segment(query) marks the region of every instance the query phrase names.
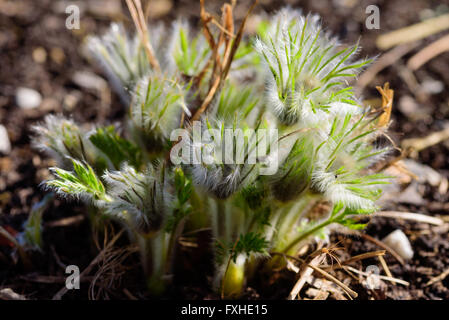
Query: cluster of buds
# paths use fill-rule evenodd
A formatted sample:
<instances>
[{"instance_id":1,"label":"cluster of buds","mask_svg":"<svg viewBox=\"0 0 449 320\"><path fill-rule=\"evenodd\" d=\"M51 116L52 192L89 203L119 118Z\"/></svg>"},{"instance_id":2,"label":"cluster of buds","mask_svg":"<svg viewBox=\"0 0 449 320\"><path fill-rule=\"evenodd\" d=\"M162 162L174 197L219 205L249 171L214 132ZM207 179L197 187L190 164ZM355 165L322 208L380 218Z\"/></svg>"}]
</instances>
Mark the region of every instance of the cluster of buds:
<instances>
[{"instance_id":1,"label":"cluster of buds","mask_svg":"<svg viewBox=\"0 0 449 320\"><path fill-rule=\"evenodd\" d=\"M350 228L361 228L355 217L377 211L375 202L387 177L371 169L389 150L375 145L385 126L379 124L379 111L363 106L349 84L370 60L353 61L359 46L342 47L337 39L322 31L319 17L288 8L261 22L255 37L243 37L243 24L235 34L231 4L223 6L223 22L218 22L201 7L203 31L197 34L184 22L176 22L171 27L142 25L137 5L130 9L139 32L131 38L115 23L103 38L90 38L88 46L107 73L122 100L130 103L130 109L120 128L112 126L83 129L70 120L49 116L44 124L35 128L37 145L57 156L59 167L52 169L56 179L44 183L59 194L82 199L97 209L98 214L119 221L141 248L143 263L153 293L162 292L171 269L178 238L185 228L208 227L212 229L216 264L215 286L226 297L239 296L246 281L262 263L273 266L283 261L269 258L271 253L294 254L305 243L326 232L328 226L337 223ZM258 132L276 132L262 139ZM196 131L208 138L196 140ZM182 151L182 157L172 157Z\"/></svg>"}]
</instances>

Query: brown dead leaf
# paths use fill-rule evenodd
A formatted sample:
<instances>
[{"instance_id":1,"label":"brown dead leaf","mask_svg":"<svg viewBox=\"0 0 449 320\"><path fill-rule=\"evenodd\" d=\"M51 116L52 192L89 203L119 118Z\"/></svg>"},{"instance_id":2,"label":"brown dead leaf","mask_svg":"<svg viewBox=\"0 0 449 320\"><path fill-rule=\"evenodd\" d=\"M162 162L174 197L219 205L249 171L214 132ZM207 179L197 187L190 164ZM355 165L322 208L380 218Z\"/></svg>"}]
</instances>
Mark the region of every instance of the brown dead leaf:
<instances>
[{"instance_id":1,"label":"brown dead leaf","mask_svg":"<svg viewBox=\"0 0 449 320\"><path fill-rule=\"evenodd\" d=\"M376 86L377 91L378 90L382 97L382 104L381 111L383 111L378 120L378 126L381 127L388 127L388 126L390 122L391 113L393 102L394 91L389 87L389 82L385 83L383 88L379 86Z\"/></svg>"}]
</instances>

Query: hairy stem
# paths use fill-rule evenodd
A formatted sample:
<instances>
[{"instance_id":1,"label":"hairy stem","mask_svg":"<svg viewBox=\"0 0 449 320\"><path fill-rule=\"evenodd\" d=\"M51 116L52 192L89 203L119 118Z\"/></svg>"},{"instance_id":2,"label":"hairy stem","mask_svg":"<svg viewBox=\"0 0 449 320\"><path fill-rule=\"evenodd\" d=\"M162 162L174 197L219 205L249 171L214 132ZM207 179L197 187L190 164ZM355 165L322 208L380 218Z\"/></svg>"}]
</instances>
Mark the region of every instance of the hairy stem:
<instances>
[{"instance_id":1,"label":"hairy stem","mask_svg":"<svg viewBox=\"0 0 449 320\"><path fill-rule=\"evenodd\" d=\"M221 292L222 294L222 298L226 299L235 298L239 298L242 294L246 279L245 275L246 257L243 255L239 255L234 262L231 258L223 275Z\"/></svg>"},{"instance_id":2,"label":"hairy stem","mask_svg":"<svg viewBox=\"0 0 449 320\"><path fill-rule=\"evenodd\" d=\"M159 296L164 293L170 275L171 267L171 263L169 248L169 238L165 232L161 231L151 235L145 235L137 234L137 241L139 245L143 267L145 274L148 287L151 293L156 296Z\"/></svg>"},{"instance_id":3,"label":"hairy stem","mask_svg":"<svg viewBox=\"0 0 449 320\"><path fill-rule=\"evenodd\" d=\"M291 242L290 243L282 252L283 253L289 253L289 251L302 241L306 239L320 230L340 219L344 214L344 213L339 214L341 215L331 216L323 221L323 222L319 223L313 227L301 234Z\"/></svg>"}]
</instances>

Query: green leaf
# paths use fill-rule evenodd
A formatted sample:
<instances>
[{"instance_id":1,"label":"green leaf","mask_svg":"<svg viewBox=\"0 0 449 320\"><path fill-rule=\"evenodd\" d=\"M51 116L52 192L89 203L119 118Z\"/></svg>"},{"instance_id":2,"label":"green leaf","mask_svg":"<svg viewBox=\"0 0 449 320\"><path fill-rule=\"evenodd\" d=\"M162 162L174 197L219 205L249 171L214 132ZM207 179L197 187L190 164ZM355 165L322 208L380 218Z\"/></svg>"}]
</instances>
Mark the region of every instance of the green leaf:
<instances>
[{"instance_id":1,"label":"green leaf","mask_svg":"<svg viewBox=\"0 0 449 320\"><path fill-rule=\"evenodd\" d=\"M94 134L90 136L90 141L99 149L109 158L116 169L119 169L121 164L125 162L137 168L141 165L141 153L138 147L131 142L121 137L115 132L115 128L113 126L109 126L104 128L98 128Z\"/></svg>"},{"instance_id":2,"label":"green leaf","mask_svg":"<svg viewBox=\"0 0 449 320\"><path fill-rule=\"evenodd\" d=\"M355 230L361 230L366 228L367 224L359 223L358 224L356 220L349 218L348 218L338 221L338 223L350 229Z\"/></svg>"},{"instance_id":3,"label":"green leaf","mask_svg":"<svg viewBox=\"0 0 449 320\"><path fill-rule=\"evenodd\" d=\"M241 194L246 203L250 209L255 209L260 208L263 204L265 199L268 195L267 190L263 184L255 183L247 186L242 189Z\"/></svg>"},{"instance_id":4,"label":"green leaf","mask_svg":"<svg viewBox=\"0 0 449 320\"><path fill-rule=\"evenodd\" d=\"M75 159L71 159L74 169L72 172L62 169L54 167L50 169L56 177L56 179L48 181L45 184L49 187L55 189L57 193L77 197L87 197L88 199L101 200L105 200L106 196L104 185L102 183L97 177L93 169L86 162L85 164Z\"/></svg>"},{"instance_id":5,"label":"green leaf","mask_svg":"<svg viewBox=\"0 0 449 320\"><path fill-rule=\"evenodd\" d=\"M24 225L24 231L23 236L24 246L33 249L41 250L43 242L42 239L42 217L44 212L48 207L53 199L53 194L47 194L42 200L32 206L29 216Z\"/></svg>"},{"instance_id":6,"label":"green leaf","mask_svg":"<svg viewBox=\"0 0 449 320\"><path fill-rule=\"evenodd\" d=\"M182 205L186 203L189 199L191 195L192 191L192 184L190 180L185 177L184 173L181 168L177 167L174 171L175 175L175 187L177 194L179 203Z\"/></svg>"},{"instance_id":7,"label":"green leaf","mask_svg":"<svg viewBox=\"0 0 449 320\"><path fill-rule=\"evenodd\" d=\"M193 187L191 181L185 176L183 170L178 167L174 169L175 176L174 181L175 189L177 197L177 200L174 205L174 210L172 215L168 218L164 229L167 232L172 232L176 227L181 220L189 215L192 211L192 207L189 202L192 192Z\"/></svg>"},{"instance_id":8,"label":"green leaf","mask_svg":"<svg viewBox=\"0 0 449 320\"><path fill-rule=\"evenodd\" d=\"M265 239L263 235L258 233L250 232L245 234L241 234L236 244L234 249L231 253L231 257L235 263L238 254L246 254L248 255L256 253L266 255L268 254L267 249L270 243Z\"/></svg>"},{"instance_id":9,"label":"green leaf","mask_svg":"<svg viewBox=\"0 0 449 320\"><path fill-rule=\"evenodd\" d=\"M188 51L188 43L186 35L183 29L180 29L180 39L181 49L185 55Z\"/></svg>"}]
</instances>

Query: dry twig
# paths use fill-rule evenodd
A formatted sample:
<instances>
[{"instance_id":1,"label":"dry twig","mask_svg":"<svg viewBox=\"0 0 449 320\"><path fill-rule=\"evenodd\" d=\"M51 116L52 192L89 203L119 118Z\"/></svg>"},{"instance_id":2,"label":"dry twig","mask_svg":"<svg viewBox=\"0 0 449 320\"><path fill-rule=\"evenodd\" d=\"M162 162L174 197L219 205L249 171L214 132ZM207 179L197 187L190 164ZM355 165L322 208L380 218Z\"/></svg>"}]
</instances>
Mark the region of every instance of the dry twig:
<instances>
[{"instance_id":1,"label":"dry twig","mask_svg":"<svg viewBox=\"0 0 449 320\"><path fill-rule=\"evenodd\" d=\"M52 227L63 227L72 225L77 224L81 222L85 219L85 215L81 214L80 215L72 216L64 218L58 220L50 221L43 226L47 228Z\"/></svg>"},{"instance_id":2,"label":"dry twig","mask_svg":"<svg viewBox=\"0 0 449 320\"><path fill-rule=\"evenodd\" d=\"M223 13L222 17L223 23L223 27L227 32L222 30L217 41L214 40L209 28L208 25L212 18L204 9L204 0L201 0L201 17L203 24L203 31L212 49L213 53L212 53L214 64L209 91L198 109L192 118L192 122L198 120L208 107L213 100L227 76L229 71L235 54L243 36L244 28L248 17L256 5L258 1L255 0L251 6L242 22L233 42L232 43L230 34L233 34L234 24L233 26L232 7L227 3L223 8ZM219 49L222 43L225 43L225 49L222 57L219 56Z\"/></svg>"},{"instance_id":3,"label":"dry twig","mask_svg":"<svg viewBox=\"0 0 449 320\"><path fill-rule=\"evenodd\" d=\"M393 277L384 258L382 257L384 256L379 255L378 258L387 276L391 278Z\"/></svg>"},{"instance_id":4,"label":"dry twig","mask_svg":"<svg viewBox=\"0 0 449 320\"><path fill-rule=\"evenodd\" d=\"M336 284L343 289L350 299L357 298L358 294L336 278L320 268L309 263L306 264L315 271L319 273L323 276L329 280L334 282ZM271 254L278 255L283 256L281 257L292 259L301 263L305 263L307 262L303 259L296 257L291 256L284 253L276 252L271 252Z\"/></svg>"},{"instance_id":5,"label":"dry twig","mask_svg":"<svg viewBox=\"0 0 449 320\"><path fill-rule=\"evenodd\" d=\"M375 79L378 73L389 66L393 65L405 55L410 52L418 46L418 43L413 43L411 44L405 44L394 48L384 54L365 70L360 76L357 81L356 88L356 93L361 94L364 88Z\"/></svg>"},{"instance_id":6,"label":"dry twig","mask_svg":"<svg viewBox=\"0 0 449 320\"><path fill-rule=\"evenodd\" d=\"M131 15L137 31L142 44L143 44L147 57L150 64L157 72L161 72L160 66L157 60L152 47L150 43L149 36L148 28L145 17L140 0L126 0L127 5L129 9Z\"/></svg>"},{"instance_id":7,"label":"dry twig","mask_svg":"<svg viewBox=\"0 0 449 320\"><path fill-rule=\"evenodd\" d=\"M313 270L310 266L306 265L303 269L299 278L289 294L288 300L294 300L299 294L299 293L309 277L313 274ZM312 259L309 264L316 266L319 266L324 260L326 256L324 253Z\"/></svg>"},{"instance_id":8,"label":"dry twig","mask_svg":"<svg viewBox=\"0 0 449 320\"><path fill-rule=\"evenodd\" d=\"M110 247L102 256L102 260L98 263L99 267L92 280L89 287L89 298L92 300L98 300L103 294L107 299L107 291L114 287L114 284L121 279L127 268L122 265L123 261L132 254L138 251L138 246L129 246L124 248L118 248Z\"/></svg>"},{"instance_id":9,"label":"dry twig","mask_svg":"<svg viewBox=\"0 0 449 320\"><path fill-rule=\"evenodd\" d=\"M448 268L439 275L429 280L426 284L426 286L430 286L440 281L443 281L449 274L449 268Z\"/></svg>"},{"instance_id":10,"label":"dry twig","mask_svg":"<svg viewBox=\"0 0 449 320\"><path fill-rule=\"evenodd\" d=\"M0 236L4 237L9 241L16 247L25 269L30 270L32 265L31 260L30 260L28 255L25 250L20 244L14 236L9 233L6 229L1 226L0 227Z\"/></svg>"},{"instance_id":11,"label":"dry twig","mask_svg":"<svg viewBox=\"0 0 449 320\"><path fill-rule=\"evenodd\" d=\"M379 48L385 50L399 44L407 43L416 41L449 28L449 13L441 16L434 18L429 19L424 21L401 29L393 31L378 37L376 43Z\"/></svg>"},{"instance_id":12,"label":"dry twig","mask_svg":"<svg viewBox=\"0 0 449 320\"><path fill-rule=\"evenodd\" d=\"M408 282L401 279L399 279L387 276L380 275L376 275L379 279L389 281L395 283L401 284L405 286L409 286L410 285ZM353 272L367 277L371 275L370 273L365 272L361 271L349 266L346 267L346 268L351 271Z\"/></svg>"},{"instance_id":13,"label":"dry twig","mask_svg":"<svg viewBox=\"0 0 449 320\"><path fill-rule=\"evenodd\" d=\"M411 148L413 151L418 152L449 139L449 127L445 129L437 132L432 133L425 137L421 138L417 138L407 139L403 140L401 144L404 149Z\"/></svg>"},{"instance_id":14,"label":"dry twig","mask_svg":"<svg viewBox=\"0 0 449 320\"><path fill-rule=\"evenodd\" d=\"M114 244L120 237L123 234L124 230L122 230L114 236L107 244L103 249L96 257L94 260L92 260L88 267L87 267L82 271L80 275L80 279L81 279L87 276L94 266L98 264L103 258L103 256ZM53 296L53 300L61 300L62 298L68 290L65 286L60 290Z\"/></svg>"},{"instance_id":15,"label":"dry twig","mask_svg":"<svg viewBox=\"0 0 449 320\"><path fill-rule=\"evenodd\" d=\"M389 252L401 265L405 265L405 263L402 257L395 251L390 247L381 241L372 237L368 235L363 233L359 233L360 236L366 240L367 240L373 243Z\"/></svg>"},{"instance_id":16,"label":"dry twig","mask_svg":"<svg viewBox=\"0 0 449 320\"><path fill-rule=\"evenodd\" d=\"M449 34L433 42L421 50L410 58L407 63L407 67L414 71L418 69L423 65L435 57L449 50Z\"/></svg>"},{"instance_id":17,"label":"dry twig","mask_svg":"<svg viewBox=\"0 0 449 320\"><path fill-rule=\"evenodd\" d=\"M426 223L438 226L440 226L444 224L443 220L439 218L426 215L417 213L406 212L390 211L382 211L374 214L374 216L386 217L393 218L398 218L406 220L412 220L414 221Z\"/></svg>"},{"instance_id":18,"label":"dry twig","mask_svg":"<svg viewBox=\"0 0 449 320\"><path fill-rule=\"evenodd\" d=\"M383 256L384 255L386 251L384 250L379 250L377 251L369 252L354 256L342 262L341 263L340 265L332 266L331 265L331 269L335 269L342 268L343 265L347 265L355 262L358 261L370 258Z\"/></svg>"}]
</instances>

